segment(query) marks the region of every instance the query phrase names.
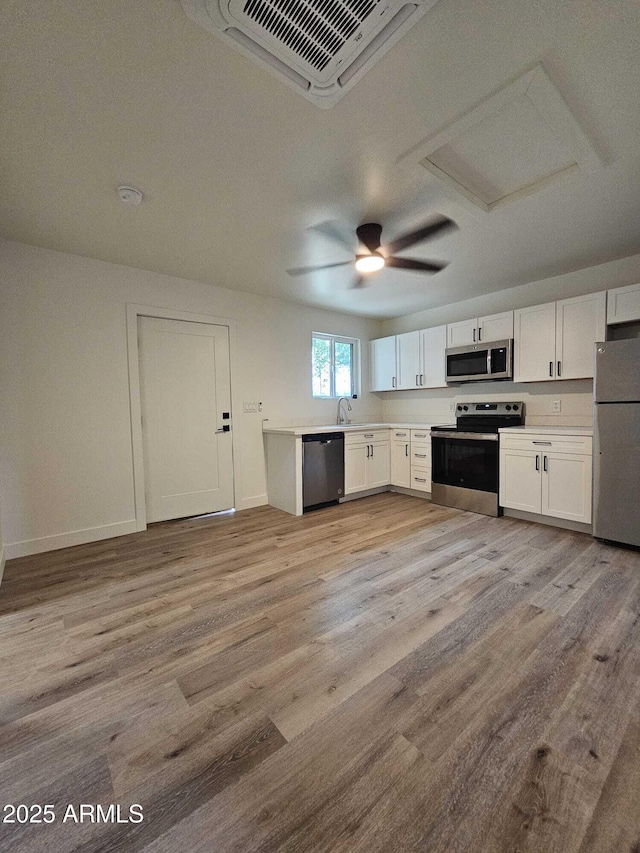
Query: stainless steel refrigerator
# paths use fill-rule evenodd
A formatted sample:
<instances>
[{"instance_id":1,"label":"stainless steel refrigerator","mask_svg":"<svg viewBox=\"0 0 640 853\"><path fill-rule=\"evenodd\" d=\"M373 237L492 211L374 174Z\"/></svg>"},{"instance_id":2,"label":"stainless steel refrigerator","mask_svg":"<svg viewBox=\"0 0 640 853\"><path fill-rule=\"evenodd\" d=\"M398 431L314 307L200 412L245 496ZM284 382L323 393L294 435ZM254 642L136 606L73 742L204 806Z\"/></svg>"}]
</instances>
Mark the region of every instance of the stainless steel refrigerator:
<instances>
[{"instance_id":1,"label":"stainless steel refrigerator","mask_svg":"<svg viewBox=\"0 0 640 853\"><path fill-rule=\"evenodd\" d=\"M640 339L629 339L596 344L596 361L594 410L594 536L609 541L640 546Z\"/></svg>"}]
</instances>

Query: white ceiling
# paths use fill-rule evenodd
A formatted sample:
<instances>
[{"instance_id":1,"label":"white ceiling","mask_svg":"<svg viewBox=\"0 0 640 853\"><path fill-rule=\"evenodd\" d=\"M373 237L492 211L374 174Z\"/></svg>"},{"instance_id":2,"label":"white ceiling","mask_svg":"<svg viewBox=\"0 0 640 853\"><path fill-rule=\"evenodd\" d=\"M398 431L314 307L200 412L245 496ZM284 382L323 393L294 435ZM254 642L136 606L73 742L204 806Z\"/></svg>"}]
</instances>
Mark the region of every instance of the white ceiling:
<instances>
[{"instance_id":1,"label":"white ceiling","mask_svg":"<svg viewBox=\"0 0 640 853\"><path fill-rule=\"evenodd\" d=\"M635 0L465 0L441 0L332 110L321 110L190 21L177 0L4 0L0 6L0 136L0 234L13 239L142 268L374 317L391 317L460 300L640 252L640 4ZM537 62L542 63L606 164L592 175L576 170L538 192L488 213L473 213L452 199L429 172L419 178L396 163L405 153ZM301 278L289 278L285 268L347 259L347 252L307 228L326 220L354 230L362 221L381 221L387 241L439 211L457 220L461 231L403 253L407 256L450 260L450 266L434 278L384 269L365 290L349 290L350 272L340 269ZM145 203L127 210L114 193L123 182L143 189Z\"/></svg>"}]
</instances>

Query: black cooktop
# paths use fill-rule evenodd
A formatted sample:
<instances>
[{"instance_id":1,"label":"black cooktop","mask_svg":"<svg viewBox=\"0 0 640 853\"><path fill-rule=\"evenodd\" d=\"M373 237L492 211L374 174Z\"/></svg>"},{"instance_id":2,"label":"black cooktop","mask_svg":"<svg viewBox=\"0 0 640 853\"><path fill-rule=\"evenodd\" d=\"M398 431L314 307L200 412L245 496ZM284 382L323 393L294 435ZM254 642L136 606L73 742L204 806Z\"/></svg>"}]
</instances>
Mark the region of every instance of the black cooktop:
<instances>
[{"instance_id":1,"label":"black cooktop","mask_svg":"<svg viewBox=\"0 0 640 853\"><path fill-rule=\"evenodd\" d=\"M524 404L520 402L504 402L498 403L475 402L456 405L456 425L432 426L432 432L458 430L467 432L490 433L497 433L500 428L518 426L524 424Z\"/></svg>"}]
</instances>

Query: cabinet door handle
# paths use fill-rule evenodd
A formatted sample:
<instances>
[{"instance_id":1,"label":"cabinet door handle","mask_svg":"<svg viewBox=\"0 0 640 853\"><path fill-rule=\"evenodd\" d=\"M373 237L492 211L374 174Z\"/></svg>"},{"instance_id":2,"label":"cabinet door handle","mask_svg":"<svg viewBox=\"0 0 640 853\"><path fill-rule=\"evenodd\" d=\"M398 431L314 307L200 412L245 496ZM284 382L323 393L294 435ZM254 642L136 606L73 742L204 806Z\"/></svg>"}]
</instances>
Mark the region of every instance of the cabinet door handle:
<instances>
[{"instance_id":1,"label":"cabinet door handle","mask_svg":"<svg viewBox=\"0 0 640 853\"><path fill-rule=\"evenodd\" d=\"M409 445L407 444L405 444L405 456L408 457L408 451Z\"/></svg>"},{"instance_id":2,"label":"cabinet door handle","mask_svg":"<svg viewBox=\"0 0 640 853\"><path fill-rule=\"evenodd\" d=\"M548 462L548 458L545 454L543 457L543 468L544 472L547 472L548 470L548 466L547 468Z\"/></svg>"},{"instance_id":3,"label":"cabinet door handle","mask_svg":"<svg viewBox=\"0 0 640 853\"><path fill-rule=\"evenodd\" d=\"M416 388L419 384L419 374L416 374Z\"/></svg>"},{"instance_id":4,"label":"cabinet door handle","mask_svg":"<svg viewBox=\"0 0 640 853\"><path fill-rule=\"evenodd\" d=\"M406 436L406 432L396 432L396 436L399 437L404 437Z\"/></svg>"},{"instance_id":5,"label":"cabinet door handle","mask_svg":"<svg viewBox=\"0 0 640 853\"><path fill-rule=\"evenodd\" d=\"M474 327L473 332L473 341L475 344L476 340L476 330Z\"/></svg>"},{"instance_id":6,"label":"cabinet door handle","mask_svg":"<svg viewBox=\"0 0 640 853\"><path fill-rule=\"evenodd\" d=\"M540 455L536 454L535 459L535 470L538 471L540 470L539 461L539 456Z\"/></svg>"},{"instance_id":7,"label":"cabinet door handle","mask_svg":"<svg viewBox=\"0 0 640 853\"><path fill-rule=\"evenodd\" d=\"M370 438L373 437L373 434L364 434L364 437Z\"/></svg>"},{"instance_id":8,"label":"cabinet door handle","mask_svg":"<svg viewBox=\"0 0 640 853\"><path fill-rule=\"evenodd\" d=\"M478 327L478 341L481 342L481 327Z\"/></svg>"},{"instance_id":9,"label":"cabinet door handle","mask_svg":"<svg viewBox=\"0 0 640 853\"><path fill-rule=\"evenodd\" d=\"M366 458L368 459L370 455L370 450L369 452L370 447L371 446L367 444L367 456Z\"/></svg>"},{"instance_id":10,"label":"cabinet door handle","mask_svg":"<svg viewBox=\"0 0 640 853\"><path fill-rule=\"evenodd\" d=\"M423 374L420 374L420 386L422 386L424 385L423 378Z\"/></svg>"},{"instance_id":11,"label":"cabinet door handle","mask_svg":"<svg viewBox=\"0 0 640 853\"><path fill-rule=\"evenodd\" d=\"M550 441L544 441L534 440L531 442L535 445L541 445L552 446L552 442Z\"/></svg>"},{"instance_id":12,"label":"cabinet door handle","mask_svg":"<svg viewBox=\"0 0 640 853\"><path fill-rule=\"evenodd\" d=\"M415 453L416 458L426 458L427 454L425 454Z\"/></svg>"},{"instance_id":13,"label":"cabinet door handle","mask_svg":"<svg viewBox=\"0 0 640 853\"><path fill-rule=\"evenodd\" d=\"M549 374L550 377L553 377L553 361L550 361Z\"/></svg>"},{"instance_id":14,"label":"cabinet door handle","mask_svg":"<svg viewBox=\"0 0 640 853\"><path fill-rule=\"evenodd\" d=\"M561 363L559 360L557 363L557 374L559 378L561 375Z\"/></svg>"},{"instance_id":15,"label":"cabinet door handle","mask_svg":"<svg viewBox=\"0 0 640 853\"><path fill-rule=\"evenodd\" d=\"M373 458L374 454L374 445L371 445L371 458Z\"/></svg>"},{"instance_id":16,"label":"cabinet door handle","mask_svg":"<svg viewBox=\"0 0 640 853\"><path fill-rule=\"evenodd\" d=\"M396 376L392 377L392 387L395 388L396 386Z\"/></svg>"},{"instance_id":17,"label":"cabinet door handle","mask_svg":"<svg viewBox=\"0 0 640 853\"><path fill-rule=\"evenodd\" d=\"M414 477L414 480L418 482L426 483L426 478L422 478Z\"/></svg>"}]
</instances>

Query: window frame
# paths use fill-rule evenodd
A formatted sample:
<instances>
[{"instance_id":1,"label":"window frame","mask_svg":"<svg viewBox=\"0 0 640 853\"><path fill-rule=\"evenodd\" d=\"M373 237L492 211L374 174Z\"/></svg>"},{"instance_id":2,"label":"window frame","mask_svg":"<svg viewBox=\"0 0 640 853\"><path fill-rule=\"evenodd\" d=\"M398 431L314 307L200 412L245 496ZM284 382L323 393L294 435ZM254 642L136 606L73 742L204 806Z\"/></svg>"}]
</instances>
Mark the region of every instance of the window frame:
<instances>
[{"instance_id":1,"label":"window frame","mask_svg":"<svg viewBox=\"0 0 640 853\"><path fill-rule=\"evenodd\" d=\"M311 379L311 388L313 400L333 400L338 399L335 388L335 343L344 343L352 346L352 356L351 395L339 395L342 397L347 396L352 399L358 396L360 392L360 339L348 336L319 332L312 332L311 361L312 374ZM315 395L313 385L313 339L322 339L330 342L330 395Z\"/></svg>"}]
</instances>

